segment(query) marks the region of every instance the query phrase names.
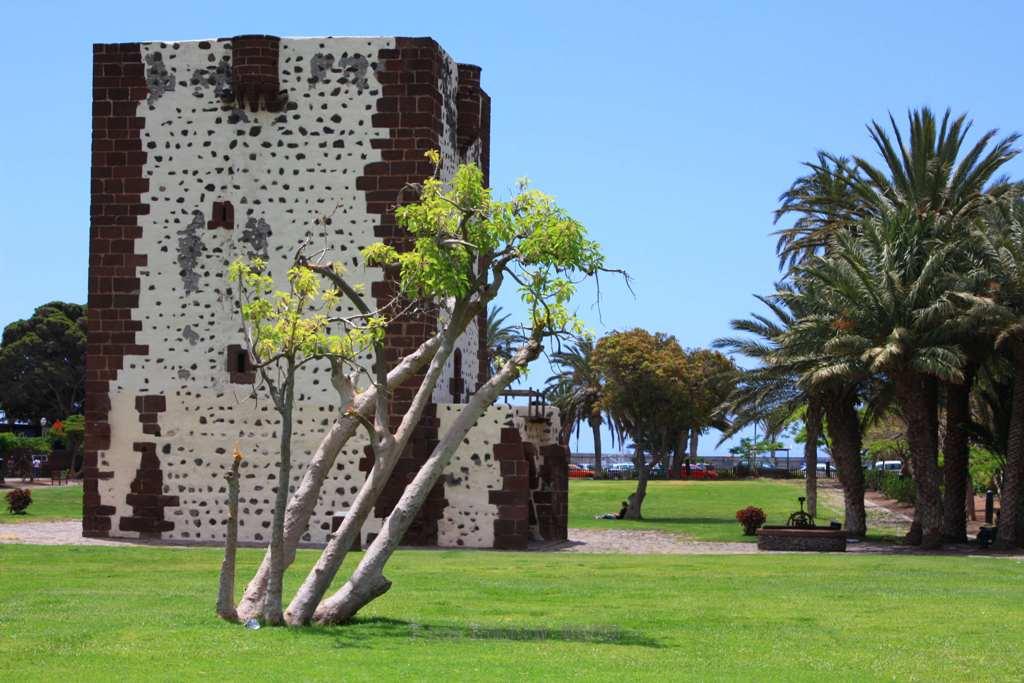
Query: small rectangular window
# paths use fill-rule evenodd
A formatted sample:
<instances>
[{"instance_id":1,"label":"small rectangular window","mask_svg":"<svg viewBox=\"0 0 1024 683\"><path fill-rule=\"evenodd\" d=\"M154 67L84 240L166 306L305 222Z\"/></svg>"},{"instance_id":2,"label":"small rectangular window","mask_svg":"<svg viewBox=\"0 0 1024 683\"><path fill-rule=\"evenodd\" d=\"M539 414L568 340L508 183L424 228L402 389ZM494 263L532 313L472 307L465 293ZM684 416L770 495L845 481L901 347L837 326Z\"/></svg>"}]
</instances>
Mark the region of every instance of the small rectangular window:
<instances>
[{"instance_id":1,"label":"small rectangular window","mask_svg":"<svg viewBox=\"0 0 1024 683\"><path fill-rule=\"evenodd\" d=\"M231 383L242 384L251 384L255 383L255 369L252 359L247 350L240 345L229 345L227 348L227 370L229 374Z\"/></svg>"}]
</instances>

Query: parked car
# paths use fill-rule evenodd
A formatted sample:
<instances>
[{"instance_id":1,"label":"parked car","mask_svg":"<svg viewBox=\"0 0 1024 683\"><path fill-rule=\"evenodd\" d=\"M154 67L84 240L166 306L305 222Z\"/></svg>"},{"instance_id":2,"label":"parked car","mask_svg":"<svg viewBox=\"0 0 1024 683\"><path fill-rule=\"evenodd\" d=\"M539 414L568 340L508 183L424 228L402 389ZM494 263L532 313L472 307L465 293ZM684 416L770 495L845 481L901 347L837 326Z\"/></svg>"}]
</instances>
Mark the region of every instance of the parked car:
<instances>
[{"instance_id":1,"label":"parked car","mask_svg":"<svg viewBox=\"0 0 1024 683\"><path fill-rule=\"evenodd\" d=\"M605 471L610 478L615 479L625 479L634 477L636 473L634 463L624 462L622 463L614 463L605 468Z\"/></svg>"},{"instance_id":2,"label":"parked car","mask_svg":"<svg viewBox=\"0 0 1024 683\"><path fill-rule=\"evenodd\" d=\"M698 463L689 465L689 474L684 464L680 474L683 479L704 480L713 480L718 478L718 473L714 466Z\"/></svg>"},{"instance_id":3,"label":"parked car","mask_svg":"<svg viewBox=\"0 0 1024 683\"><path fill-rule=\"evenodd\" d=\"M891 471L897 472L901 472L903 468L903 462L899 460L885 460L883 461L875 461L868 469Z\"/></svg>"},{"instance_id":4,"label":"parked car","mask_svg":"<svg viewBox=\"0 0 1024 683\"><path fill-rule=\"evenodd\" d=\"M594 473L578 465L573 464L569 464L568 469L568 474L570 479L594 479Z\"/></svg>"},{"instance_id":5,"label":"parked car","mask_svg":"<svg viewBox=\"0 0 1024 683\"><path fill-rule=\"evenodd\" d=\"M823 474L835 471L835 466L833 465L830 466L828 462L818 462L816 465L816 470L818 474ZM801 475L806 476L806 471L807 469L806 464L800 465L799 471Z\"/></svg>"}]
</instances>

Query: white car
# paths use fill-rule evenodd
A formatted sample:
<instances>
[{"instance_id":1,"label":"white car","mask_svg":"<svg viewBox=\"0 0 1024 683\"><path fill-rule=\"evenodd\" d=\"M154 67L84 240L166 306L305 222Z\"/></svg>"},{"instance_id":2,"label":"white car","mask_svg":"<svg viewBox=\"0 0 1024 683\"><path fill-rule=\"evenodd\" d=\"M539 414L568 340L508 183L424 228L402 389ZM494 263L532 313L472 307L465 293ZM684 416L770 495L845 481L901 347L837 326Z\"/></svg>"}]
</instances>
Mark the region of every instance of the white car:
<instances>
[{"instance_id":1,"label":"white car","mask_svg":"<svg viewBox=\"0 0 1024 683\"><path fill-rule=\"evenodd\" d=\"M900 472L903 468L903 463L899 460L886 460L882 461L876 461L870 469Z\"/></svg>"},{"instance_id":2,"label":"white car","mask_svg":"<svg viewBox=\"0 0 1024 683\"><path fill-rule=\"evenodd\" d=\"M605 471L610 478L622 479L634 476L635 472L635 467L632 463L624 462L612 464L605 468Z\"/></svg>"},{"instance_id":3,"label":"white car","mask_svg":"<svg viewBox=\"0 0 1024 683\"><path fill-rule=\"evenodd\" d=\"M833 464L829 467L829 463L825 462L817 462L816 465L816 471L819 473L826 473L830 471L835 471L835 465ZM799 471L801 474L805 474L807 469L806 463L800 466Z\"/></svg>"}]
</instances>

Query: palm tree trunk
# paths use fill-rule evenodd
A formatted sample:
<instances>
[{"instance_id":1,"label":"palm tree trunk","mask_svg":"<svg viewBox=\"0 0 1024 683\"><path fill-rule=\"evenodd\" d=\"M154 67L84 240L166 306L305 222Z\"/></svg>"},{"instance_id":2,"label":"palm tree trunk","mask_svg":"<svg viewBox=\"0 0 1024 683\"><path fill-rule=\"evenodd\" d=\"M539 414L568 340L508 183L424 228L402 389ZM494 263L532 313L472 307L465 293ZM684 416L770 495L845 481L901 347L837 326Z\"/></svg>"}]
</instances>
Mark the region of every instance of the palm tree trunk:
<instances>
[{"instance_id":1,"label":"palm tree trunk","mask_svg":"<svg viewBox=\"0 0 1024 683\"><path fill-rule=\"evenodd\" d=\"M805 486L805 494L808 513L814 518L817 513L817 449L822 419L822 409L820 403L817 399L811 399L808 403L805 415L805 422L806 440L804 448L804 455L806 475Z\"/></svg>"},{"instance_id":2,"label":"palm tree trunk","mask_svg":"<svg viewBox=\"0 0 1024 683\"><path fill-rule=\"evenodd\" d=\"M590 416L589 421L593 434L594 446L594 472L595 476L599 476L602 470L602 458L601 429L602 421L601 416Z\"/></svg>"},{"instance_id":3,"label":"palm tree trunk","mask_svg":"<svg viewBox=\"0 0 1024 683\"><path fill-rule=\"evenodd\" d=\"M924 548L934 549L941 546L943 513L941 490L941 475L937 460L937 434L938 430L936 381L932 378L913 371L907 370L894 375L896 395L901 407L907 430L907 436L916 487L915 522L907 539L910 543L919 543Z\"/></svg>"},{"instance_id":4,"label":"palm tree trunk","mask_svg":"<svg viewBox=\"0 0 1024 683\"><path fill-rule=\"evenodd\" d=\"M1021 543L1020 527L1021 491L1024 480L1024 343L1018 342L1013 349L1014 365L1014 380L1006 459L1003 472L1003 482L1000 492L1000 507L998 523L996 547L1003 549L1014 549Z\"/></svg>"},{"instance_id":5,"label":"palm tree trunk","mask_svg":"<svg viewBox=\"0 0 1024 683\"><path fill-rule=\"evenodd\" d=\"M862 437L860 424L856 409L856 393L851 390L834 391L825 404L828 431L832 444L832 456L838 466L838 475L844 494L845 519L844 524L848 536L860 538L866 535L866 516L864 502L865 485L861 460Z\"/></svg>"},{"instance_id":6,"label":"palm tree trunk","mask_svg":"<svg viewBox=\"0 0 1024 683\"><path fill-rule=\"evenodd\" d=\"M970 423L970 394L974 376L974 368L969 364L964 371L964 382L960 384L946 384L946 401L945 432L943 442L944 465L943 470L944 488L947 493L944 500L942 534L944 539L951 542L966 542L967 538L965 506L963 496L959 496L954 492L965 491L968 484L969 457L967 431Z\"/></svg>"}]
</instances>

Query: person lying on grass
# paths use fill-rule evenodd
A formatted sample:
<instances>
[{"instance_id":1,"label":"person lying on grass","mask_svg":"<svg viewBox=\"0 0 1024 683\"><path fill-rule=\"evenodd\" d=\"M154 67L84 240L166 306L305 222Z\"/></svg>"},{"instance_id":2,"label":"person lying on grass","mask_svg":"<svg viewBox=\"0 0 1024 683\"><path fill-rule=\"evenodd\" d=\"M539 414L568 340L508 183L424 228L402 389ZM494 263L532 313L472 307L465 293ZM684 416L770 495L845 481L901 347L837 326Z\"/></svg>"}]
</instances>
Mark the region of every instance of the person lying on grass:
<instances>
[{"instance_id":1,"label":"person lying on grass","mask_svg":"<svg viewBox=\"0 0 1024 683\"><path fill-rule=\"evenodd\" d=\"M595 516L595 519L623 519L625 515L628 508L628 502L623 500L621 510L617 514L613 513L606 513L599 515Z\"/></svg>"}]
</instances>

